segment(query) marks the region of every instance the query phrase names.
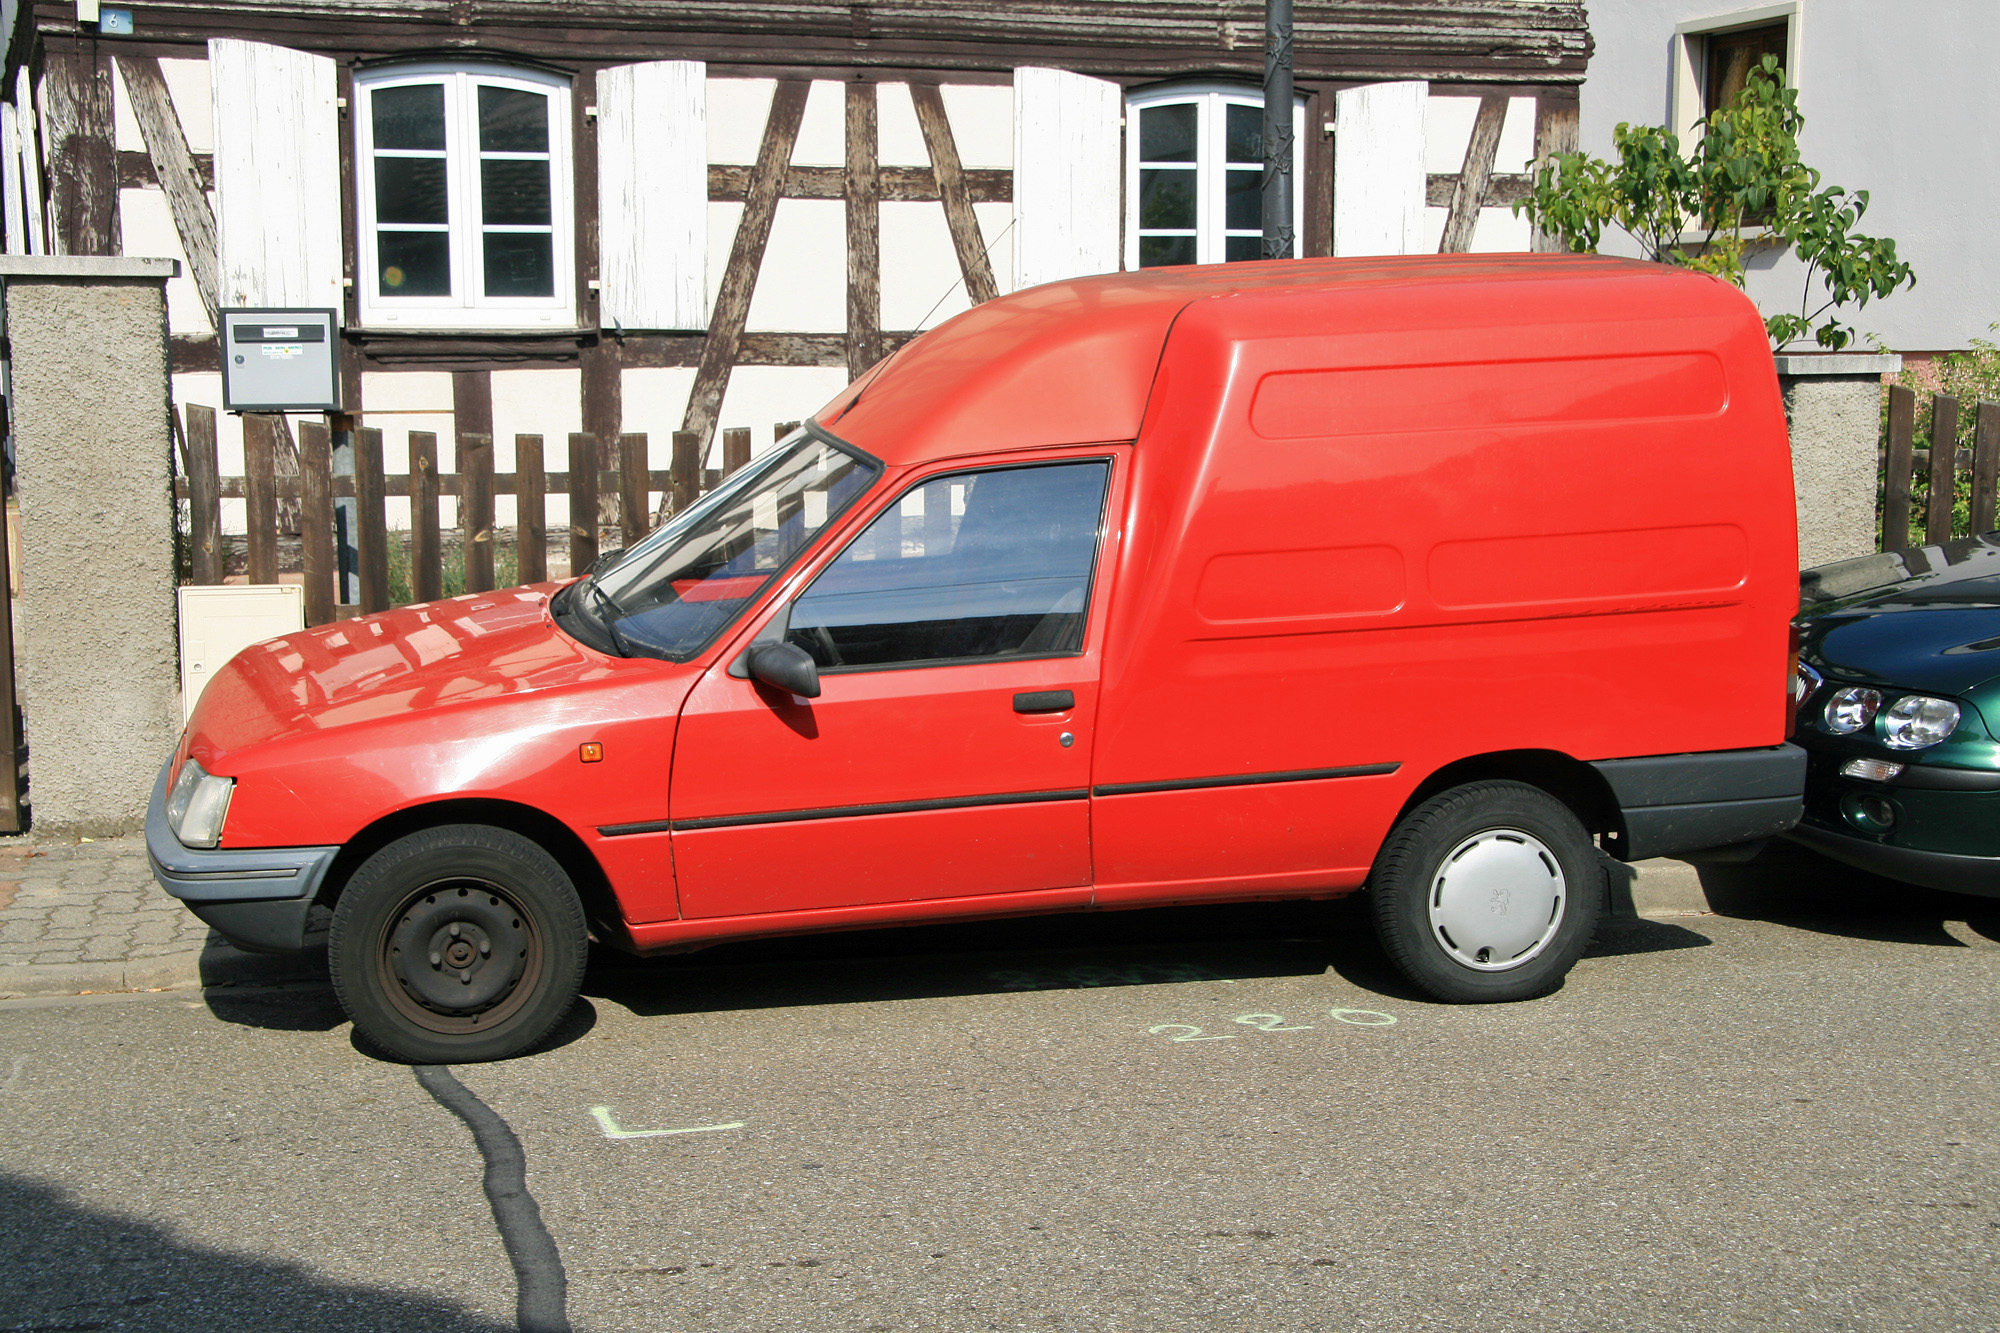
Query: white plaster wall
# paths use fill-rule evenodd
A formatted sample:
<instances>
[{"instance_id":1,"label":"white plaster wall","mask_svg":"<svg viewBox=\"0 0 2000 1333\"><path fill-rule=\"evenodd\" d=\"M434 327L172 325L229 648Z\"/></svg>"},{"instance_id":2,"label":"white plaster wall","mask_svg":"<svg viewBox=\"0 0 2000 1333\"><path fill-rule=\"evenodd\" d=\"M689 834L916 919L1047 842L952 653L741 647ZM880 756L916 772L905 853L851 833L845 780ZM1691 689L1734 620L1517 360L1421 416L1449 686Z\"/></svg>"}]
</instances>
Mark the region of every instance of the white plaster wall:
<instances>
[{"instance_id":1,"label":"white plaster wall","mask_svg":"<svg viewBox=\"0 0 2000 1333\"><path fill-rule=\"evenodd\" d=\"M795 166L843 166L845 161L845 96L843 86L835 81L816 80L811 84L792 160Z\"/></svg>"},{"instance_id":2,"label":"white plaster wall","mask_svg":"<svg viewBox=\"0 0 2000 1333\"><path fill-rule=\"evenodd\" d=\"M1480 101L1478 97L1433 94L1426 106L1425 170L1429 174L1456 174L1461 171ZM1534 149L1535 100L1531 97L1510 97L1492 169L1495 174L1523 173L1531 168ZM1532 244L1532 228L1506 206L1481 208L1470 249L1474 252L1528 251ZM1423 251L1435 253L1441 243L1449 211L1444 207L1425 207Z\"/></svg>"},{"instance_id":3,"label":"white plaster wall","mask_svg":"<svg viewBox=\"0 0 2000 1333\"><path fill-rule=\"evenodd\" d=\"M929 166L927 150L907 83L883 83L878 86L878 162L885 166Z\"/></svg>"},{"instance_id":4,"label":"white plaster wall","mask_svg":"<svg viewBox=\"0 0 2000 1333\"><path fill-rule=\"evenodd\" d=\"M154 187L119 191L120 223L123 255L173 258L180 263L180 276L166 281L169 331L175 334L207 335L213 332L184 252L164 191Z\"/></svg>"},{"instance_id":5,"label":"white plaster wall","mask_svg":"<svg viewBox=\"0 0 2000 1333\"><path fill-rule=\"evenodd\" d=\"M169 94L190 150L198 154L213 152L212 96L207 59L162 58L159 63ZM115 147L121 151L145 152L145 143L130 109L129 95L121 72L113 81L113 118Z\"/></svg>"},{"instance_id":6,"label":"white plaster wall","mask_svg":"<svg viewBox=\"0 0 2000 1333\"><path fill-rule=\"evenodd\" d=\"M1013 90L1011 86L963 85L946 84L940 89L962 165L970 169L1011 169L1013 162Z\"/></svg>"},{"instance_id":7,"label":"white plaster wall","mask_svg":"<svg viewBox=\"0 0 2000 1333\"><path fill-rule=\"evenodd\" d=\"M2000 124L2000 82L1992 74L1993 53L2000 48L2000 6L1989 0L1927 0L1926 4L1886 6L1878 0L1803 0L1797 84L1806 126L1800 143L1806 162L1823 172L1825 184L1870 191L1872 203L1858 230L1895 239L1899 255L1914 267L1919 285L1849 315L1848 322L1894 350L1962 348L2000 318L2000 260L1984 241L2000 211L2000 177L1989 169ZM1597 156L1609 156L1616 123L1664 124L1670 113L1671 44L1676 24L1749 7L1710 0L1591 0L1589 14L1595 49L1581 93L1580 145ZM1789 253L1758 256L1747 289L1767 313L1797 308L1804 268ZM1632 253L1608 242L1606 251Z\"/></svg>"},{"instance_id":8,"label":"white plaster wall","mask_svg":"<svg viewBox=\"0 0 2000 1333\"><path fill-rule=\"evenodd\" d=\"M772 447L774 426L777 422L802 420L812 415L844 389L849 381L844 367L769 367L739 366L732 373L719 416L720 428L748 427L751 431L753 455ZM720 429L706 466L719 468L721 460Z\"/></svg>"},{"instance_id":9,"label":"white plaster wall","mask_svg":"<svg viewBox=\"0 0 2000 1333\"><path fill-rule=\"evenodd\" d=\"M513 472L517 469L516 435L537 433L543 437L543 466L546 471L567 470L568 436L582 430L581 373L575 368L494 370L490 377L493 406L495 472ZM496 494L496 525L510 528L518 523L517 501L513 495ZM545 517L551 525L567 524L567 497L545 496Z\"/></svg>"},{"instance_id":10,"label":"white plaster wall","mask_svg":"<svg viewBox=\"0 0 2000 1333\"><path fill-rule=\"evenodd\" d=\"M706 81L708 153L710 163L735 165L755 163L775 86L775 80L710 78Z\"/></svg>"},{"instance_id":11,"label":"white plaster wall","mask_svg":"<svg viewBox=\"0 0 2000 1333\"><path fill-rule=\"evenodd\" d=\"M840 200L781 199L778 203L748 315L747 331L844 332L846 325L846 270L845 203ZM726 266L736 227L734 222L718 236L715 226L717 205L711 205L710 262L711 306Z\"/></svg>"},{"instance_id":12,"label":"white plaster wall","mask_svg":"<svg viewBox=\"0 0 2000 1333\"><path fill-rule=\"evenodd\" d=\"M435 433L440 472L450 472L454 465L455 416L453 412L452 375L444 372L365 372L361 378L361 426L380 429L383 434L383 461L385 473L407 475L409 468L408 432L415 430ZM407 530L410 525L410 505L407 493L391 490L385 503L389 528ZM456 497L440 496L440 527L449 529L458 523Z\"/></svg>"}]
</instances>

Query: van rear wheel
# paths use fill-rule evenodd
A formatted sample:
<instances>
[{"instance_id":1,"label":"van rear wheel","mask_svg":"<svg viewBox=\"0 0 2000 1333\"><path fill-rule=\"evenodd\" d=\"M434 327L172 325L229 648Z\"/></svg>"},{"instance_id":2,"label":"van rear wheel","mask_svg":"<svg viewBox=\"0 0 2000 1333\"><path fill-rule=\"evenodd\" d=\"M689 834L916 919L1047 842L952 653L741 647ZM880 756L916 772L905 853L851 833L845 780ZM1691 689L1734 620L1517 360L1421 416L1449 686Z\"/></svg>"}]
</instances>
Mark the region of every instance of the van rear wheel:
<instances>
[{"instance_id":1,"label":"van rear wheel","mask_svg":"<svg viewBox=\"0 0 2000 1333\"><path fill-rule=\"evenodd\" d=\"M1436 999L1457 1004L1531 999L1556 989L1592 938L1604 899L1604 876L1589 835L1570 808L1538 788L1515 782L1489 781L1453 788L1424 803L1395 826L1370 877L1377 934L1392 961L1409 980Z\"/></svg>"},{"instance_id":2,"label":"van rear wheel","mask_svg":"<svg viewBox=\"0 0 2000 1333\"><path fill-rule=\"evenodd\" d=\"M513 832L482 825L448 825L412 834L379 850L358 869L336 905L328 941L331 975L341 1003L361 1035L395 1057L417 1063L452 1063L504 1059L533 1049L564 1018L579 991L588 954L583 908L566 873L541 846Z\"/></svg>"}]
</instances>

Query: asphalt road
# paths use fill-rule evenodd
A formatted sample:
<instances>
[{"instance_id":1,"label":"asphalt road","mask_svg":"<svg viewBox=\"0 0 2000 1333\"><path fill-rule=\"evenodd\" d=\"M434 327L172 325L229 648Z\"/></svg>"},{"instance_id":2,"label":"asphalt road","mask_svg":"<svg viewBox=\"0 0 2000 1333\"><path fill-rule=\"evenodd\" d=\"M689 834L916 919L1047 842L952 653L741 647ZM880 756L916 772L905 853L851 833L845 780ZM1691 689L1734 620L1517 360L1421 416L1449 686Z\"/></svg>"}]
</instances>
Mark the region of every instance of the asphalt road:
<instances>
[{"instance_id":1,"label":"asphalt road","mask_svg":"<svg viewBox=\"0 0 2000 1333\"><path fill-rule=\"evenodd\" d=\"M1745 891L1726 915L1615 923L1558 995L1518 1005L1460 1009L1423 1002L1387 972L1353 911L1305 905L1113 915L824 938L593 968L588 997L550 1050L506 1064L414 1071L357 1051L329 990L316 986L0 1003L0 1330L980 1330L1605 1329L1992 1330L2000 1320L2000 1098L1996 1098L2000 904L1915 895L1834 902ZM507 1186L509 1141L524 1155L527 1196Z\"/></svg>"}]
</instances>

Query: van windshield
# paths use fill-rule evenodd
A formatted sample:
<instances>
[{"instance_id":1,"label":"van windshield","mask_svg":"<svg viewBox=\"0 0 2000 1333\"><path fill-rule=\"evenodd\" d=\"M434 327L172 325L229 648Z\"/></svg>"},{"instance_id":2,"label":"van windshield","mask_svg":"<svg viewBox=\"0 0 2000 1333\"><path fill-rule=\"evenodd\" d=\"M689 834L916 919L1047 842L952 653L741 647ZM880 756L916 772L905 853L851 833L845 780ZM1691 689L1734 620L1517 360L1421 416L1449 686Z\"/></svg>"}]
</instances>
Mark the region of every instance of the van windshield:
<instances>
[{"instance_id":1,"label":"van windshield","mask_svg":"<svg viewBox=\"0 0 2000 1333\"><path fill-rule=\"evenodd\" d=\"M588 641L622 655L645 655L683 662L701 651L820 533L869 488L882 472L881 464L863 454L800 430L626 552L616 565L571 587L556 608L559 621Z\"/></svg>"}]
</instances>

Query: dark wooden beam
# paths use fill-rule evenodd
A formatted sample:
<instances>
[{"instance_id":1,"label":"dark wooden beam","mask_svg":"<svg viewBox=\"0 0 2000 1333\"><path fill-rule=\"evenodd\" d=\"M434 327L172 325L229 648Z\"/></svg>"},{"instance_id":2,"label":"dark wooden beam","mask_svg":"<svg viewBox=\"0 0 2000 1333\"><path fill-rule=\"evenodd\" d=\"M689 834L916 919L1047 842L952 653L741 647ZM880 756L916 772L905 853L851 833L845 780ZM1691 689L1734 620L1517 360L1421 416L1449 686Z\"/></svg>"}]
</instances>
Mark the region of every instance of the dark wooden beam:
<instances>
[{"instance_id":1,"label":"dark wooden beam","mask_svg":"<svg viewBox=\"0 0 2000 1333\"><path fill-rule=\"evenodd\" d=\"M454 470L461 475L483 474L490 481L483 495L477 486L468 488L458 507L467 591L487 591L493 587L492 529L494 520L490 480L493 469L493 406L490 371L460 371L453 374Z\"/></svg>"},{"instance_id":2,"label":"dark wooden beam","mask_svg":"<svg viewBox=\"0 0 2000 1333\"><path fill-rule=\"evenodd\" d=\"M1483 206L1509 206L1518 200L1527 198L1532 186L1532 177L1524 173L1495 173L1488 176ZM1426 177L1426 204L1432 207L1449 208L1457 191L1460 178L1458 174L1435 173Z\"/></svg>"},{"instance_id":3,"label":"dark wooden beam","mask_svg":"<svg viewBox=\"0 0 2000 1333\"><path fill-rule=\"evenodd\" d=\"M120 189L160 188L161 183L152 159L147 152L121 150L116 153L117 184ZM214 189L213 170L213 159L211 154L189 152L189 164L204 192Z\"/></svg>"},{"instance_id":4,"label":"dark wooden beam","mask_svg":"<svg viewBox=\"0 0 2000 1333\"><path fill-rule=\"evenodd\" d=\"M1481 99L1469 139L1462 167L1451 199L1439 253L1463 253L1471 250L1480 209L1486 200L1487 187L1508 107L1508 97L1490 94Z\"/></svg>"},{"instance_id":5,"label":"dark wooden beam","mask_svg":"<svg viewBox=\"0 0 2000 1333\"><path fill-rule=\"evenodd\" d=\"M878 150L878 109L876 85L856 81L846 84L845 106L846 150L846 197L845 210L847 277L847 371L855 379L877 360L881 318L880 200Z\"/></svg>"},{"instance_id":6,"label":"dark wooden beam","mask_svg":"<svg viewBox=\"0 0 2000 1333\"><path fill-rule=\"evenodd\" d=\"M782 80L776 85L752 183L718 292L682 429L699 435L704 453L711 441L731 369L737 361L738 348L778 202L780 189L795 145L810 84L803 80Z\"/></svg>"},{"instance_id":7,"label":"dark wooden beam","mask_svg":"<svg viewBox=\"0 0 2000 1333\"><path fill-rule=\"evenodd\" d=\"M49 168L49 191L54 253L71 255L108 255L120 253L110 58L98 55L96 41L48 43L42 81L44 109L42 127Z\"/></svg>"},{"instance_id":8,"label":"dark wooden beam","mask_svg":"<svg viewBox=\"0 0 2000 1333\"><path fill-rule=\"evenodd\" d=\"M127 90L129 107L147 147L147 155L166 198L182 248L212 328L218 328L218 253L215 215L207 194L208 185L195 167L157 58L145 56L121 56L118 62Z\"/></svg>"},{"instance_id":9,"label":"dark wooden beam","mask_svg":"<svg viewBox=\"0 0 2000 1333\"><path fill-rule=\"evenodd\" d=\"M877 166L877 179L881 200L892 202L935 202L941 199L934 171L928 166ZM842 167L792 166L788 170L780 198L842 199L846 198L846 172ZM968 193L974 202L1012 202L1012 171L1000 169L962 170ZM710 201L739 202L746 198L752 167L740 165L712 164L708 169Z\"/></svg>"},{"instance_id":10,"label":"dark wooden beam","mask_svg":"<svg viewBox=\"0 0 2000 1333\"><path fill-rule=\"evenodd\" d=\"M622 417L620 379L610 372L617 368L698 367L707 338L697 333L627 333L623 339L592 343L590 331L580 330L558 338L505 340L447 334L370 335L347 343L357 367L373 370L487 371L517 366L584 365L583 409L586 419L616 425ZM846 333L745 332L738 340L737 366L840 367L848 365ZM169 342L172 374L219 373L219 346L211 335L173 334ZM918 335L913 329L878 332L878 353L884 356ZM358 403L358 388L350 384L343 356L343 402Z\"/></svg>"},{"instance_id":11,"label":"dark wooden beam","mask_svg":"<svg viewBox=\"0 0 2000 1333\"><path fill-rule=\"evenodd\" d=\"M934 84L912 83L910 89L917 117L930 155L946 217L970 302L978 305L999 295L985 245L971 202L939 87Z\"/></svg>"},{"instance_id":12,"label":"dark wooden beam","mask_svg":"<svg viewBox=\"0 0 2000 1333\"><path fill-rule=\"evenodd\" d=\"M1557 153L1577 152L1579 144L1579 110L1576 94L1572 91L1565 95L1548 92L1538 96L1535 135L1535 172L1548 164ZM1536 229L1530 247L1537 252L1563 252L1567 248L1557 236Z\"/></svg>"}]
</instances>

